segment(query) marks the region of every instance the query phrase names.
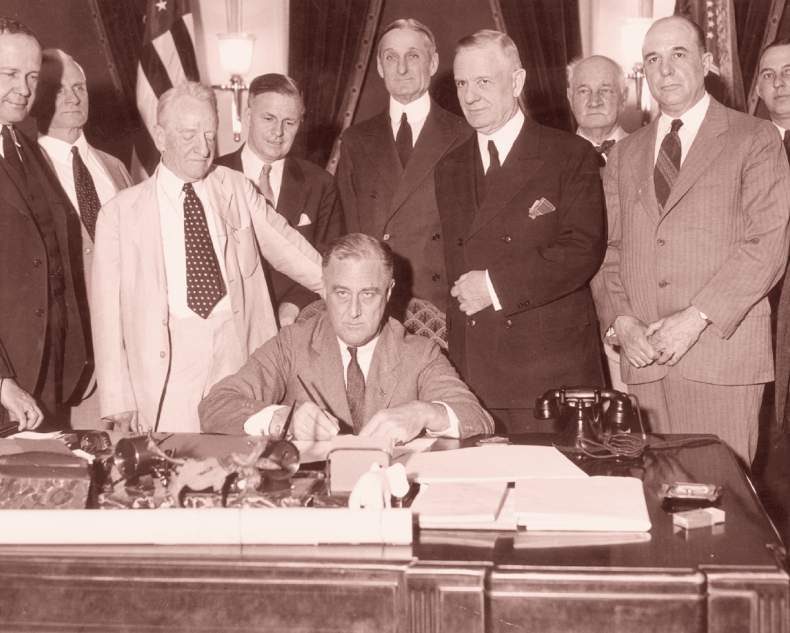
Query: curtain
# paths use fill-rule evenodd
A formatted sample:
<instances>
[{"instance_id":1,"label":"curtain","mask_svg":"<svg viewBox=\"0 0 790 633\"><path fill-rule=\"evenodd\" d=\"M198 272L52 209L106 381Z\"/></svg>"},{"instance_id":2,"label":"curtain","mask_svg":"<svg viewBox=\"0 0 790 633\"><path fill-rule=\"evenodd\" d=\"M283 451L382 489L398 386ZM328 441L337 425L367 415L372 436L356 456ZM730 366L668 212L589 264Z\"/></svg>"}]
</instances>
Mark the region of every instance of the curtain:
<instances>
[{"instance_id":1,"label":"curtain","mask_svg":"<svg viewBox=\"0 0 790 633\"><path fill-rule=\"evenodd\" d=\"M351 121L367 67L384 0L290 0L289 53L289 73L298 83L304 95L306 111L295 145L294 153L323 166L329 163L335 141Z\"/></svg>"},{"instance_id":2,"label":"curtain","mask_svg":"<svg viewBox=\"0 0 790 633\"><path fill-rule=\"evenodd\" d=\"M573 58L582 55L582 44L578 0L493 0L492 5L498 4L503 29L516 42L526 73L524 96L528 111L533 119L544 125L573 132L573 118L567 98L566 66Z\"/></svg>"}]
</instances>

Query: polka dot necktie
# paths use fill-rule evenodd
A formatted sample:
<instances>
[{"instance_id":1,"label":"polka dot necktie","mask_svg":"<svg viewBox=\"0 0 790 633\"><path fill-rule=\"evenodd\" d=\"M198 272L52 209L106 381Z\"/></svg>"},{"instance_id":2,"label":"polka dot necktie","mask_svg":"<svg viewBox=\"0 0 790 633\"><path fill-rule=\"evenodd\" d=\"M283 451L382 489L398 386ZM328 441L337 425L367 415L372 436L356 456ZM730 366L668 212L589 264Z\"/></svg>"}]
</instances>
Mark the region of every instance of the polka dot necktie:
<instances>
[{"instance_id":1,"label":"polka dot necktie","mask_svg":"<svg viewBox=\"0 0 790 633\"><path fill-rule=\"evenodd\" d=\"M351 413L354 430L354 434L358 435L364 424L365 378L357 359L357 355L358 347L346 347L351 355L351 359L347 369L347 399Z\"/></svg>"},{"instance_id":2,"label":"polka dot necktie","mask_svg":"<svg viewBox=\"0 0 790 633\"><path fill-rule=\"evenodd\" d=\"M95 240L95 230L97 217L101 206L92 177L87 167L83 161L76 146L73 146L71 151L73 155L73 170L76 195L80 214L82 221L92 240Z\"/></svg>"},{"instance_id":3,"label":"polka dot necktie","mask_svg":"<svg viewBox=\"0 0 790 633\"><path fill-rule=\"evenodd\" d=\"M226 293L216 254L211 239L202 203L197 196L191 183L185 183L183 189L185 194L184 205L184 220L186 255L187 297L187 306L204 319L208 317L214 307Z\"/></svg>"}]
</instances>

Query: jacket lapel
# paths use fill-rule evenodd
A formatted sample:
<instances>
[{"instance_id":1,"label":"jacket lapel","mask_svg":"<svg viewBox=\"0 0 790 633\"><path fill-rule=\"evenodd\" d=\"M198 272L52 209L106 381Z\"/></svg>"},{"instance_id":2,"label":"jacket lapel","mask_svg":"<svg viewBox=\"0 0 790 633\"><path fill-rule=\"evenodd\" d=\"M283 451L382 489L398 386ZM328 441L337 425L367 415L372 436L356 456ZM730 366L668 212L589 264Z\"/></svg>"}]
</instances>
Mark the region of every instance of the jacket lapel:
<instances>
[{"instance_id":1,"label":"jacket lapel","mask_svg":"<svg viewBox=\"0 0 790 633\"><path fill-rule=\"evenodd\" d=\"M540 158L540 126L527 117L517 138L500 169L487 184L486 198L477 212L467 237L470 237L501 212L504 208L526 185L543 165L545 161Z\"/></svg>"},{"instance_id":2,"label":"jacket lapel","mask_svg":"<svg viewBox=\"0 0 790 633\"><path fill-rule=\"evenodd\" d=\"M32 220L32 216L31 211L26 200L26 195L25 186L21 178L13 167L6 161L3 158L0 163L0 196L25 216Z\"/></svg>"},{"instance_id":3,"label":"jacket lapel","mask_svg":"<svg viewBox=\"0 0 790 633\"><path fill-rule=\"evenodd\" d=\"M362 137L362 142L367 152L369 159L379 172L381 176L393 192L397 190L403 171L396 149L389 117L388 107L373 120L375 124L368 133Z\"/></svg>"},{"instance_id":4,"label":"jacket lapel","mask_svg":"<svg viewBox=\"0 0 790 633\"><path fill-rule=\"evenodd\" d=\"M278 199L277 212L285 217L291 226L297 226L301 216L301 211L305 208L305 204L307 193L305 186L305 177L297 161L291 158L286 158L285 161L282 180Z\"/></svg>"},{"instance_id":5,"label":"jacket lapel","mask_svg":"<svg viewBox=\"0 0 790 633\"><path fill-rule=\"evenodd\" d=\"M338 340L331 326L328 315L324 314L313 333L310 350L310 364L299 374L308 386L320 386L313 390L313 395L319 400L318 405L333 414L341 423L341 432L353 432L353 426L350 409L348 405L343 366ZM342 424L348 425L344 430Z\"/></svg>"},{"instance_id":6,"label":"jacket lapel","mask_svg":"<svg viewBox=\"0 0 790 633\"><path fill-rule=\"evenodd\" d=\"M644 129L640 142L632 145L635 149L631 157L627 151L619 159L630 164L632 172L637 188L637 194L642 207L652 223L657 225L660 219L660 214L655 191L654 173L655 167L655 149L658 118Z\"/></svg>"},{"instance_id":7,"label":"jacket lapel","mask_svg":"<svg viewBox=\"0 0 790 633\"><path fill-rule=\"evenodd\" d=\"M366 422L379 411L388 408L391 401L397 385L397 367L401 361L399 350L395 339L396 335L388 320L382 329L375 347L366 382L365 403L365 418Z\"/></svg>"},{"instance_id":8,"label":"jacket lapel","mask_svg":"<svg viewBox=\"0 0 790 633\"><path fill-rule=\"evenodd\" d=\"M158 170L141 187L140 194L134 205L126 215L129 219L130 237L139 253L143 269L142 278L146 279L146 287L155 287L159 302L167 312L167 283L164 259L164 252L161 233L160 211L157 196L157 188ZM151 283L147 281L150 277Z\"/></svg>"}]
</instances>

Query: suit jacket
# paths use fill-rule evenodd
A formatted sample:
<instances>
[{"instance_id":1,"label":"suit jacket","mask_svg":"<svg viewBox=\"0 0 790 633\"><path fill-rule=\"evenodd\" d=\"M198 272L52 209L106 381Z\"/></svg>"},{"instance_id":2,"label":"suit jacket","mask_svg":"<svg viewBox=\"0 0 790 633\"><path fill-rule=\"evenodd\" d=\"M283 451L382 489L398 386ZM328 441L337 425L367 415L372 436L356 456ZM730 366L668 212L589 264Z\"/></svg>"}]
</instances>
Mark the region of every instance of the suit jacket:
<instances>
[{"instance_id":1,"label":"suit jacket","mask_svg":"<svg viewBox=\"0 0 790 633\"><path fill-rule=\"evenodd\" d=\"M49 298L47 251L29 205L27 189L18 174L4 160L0 160L0 275L0 344L6 352L6 362L0 361L0 377L13 377L22 389L33 393L41 369L47 328ZM78 248L80 231L72 215L67 212L67 202L59 195L57 181L49 171L38 146L17 129L16 133L27 168L41 184L51 210L64 270L66 314L62 399L67 400L84 370L86 359L85 340L73 278L69 253Z\"/></svg>"},{"instance_id":2,"label":"suit jacket","mask_svg":"<svg viewBox=\"0 0 790 633\"><path fill-rule=\"evenodd\" d=\"M321 313L302 323L283 328L279 334L254 352L239 372L218 382L199 406L202 431L209 432L243 434L243 424L252 415L272 404L288 405L310 401L299 381L297 375L301 377L319 400L317 404L341 420L341 433L354 433L347 399L343 365L338 340L327 314ZM380 410L399 406L414 401L440 401L450 406L458 417L461 437L493 432L493 420L460 379L436 343L420 336L409 334L401 324L390 318L384 324L374 352L366 383L364 414L365 423Z\"/></svg>"},{"instance_id":3,"label":"suit jacket","mask_svg":"<svg viewBox=\"0 0 790 633\"><path fill-rule=\"evenodd\" d=\"M480 161L476 135L440 161L436 168L436 194L443 228L448 275L454 280L467 271L487 271L502 308L497 312L491 305L470 317L461 312L456 298L448 303L449 356L465 380L487 408L530 409L545 391L566 386L603 386L603 379L596 316L588 284L600 265L605 251L604 215L597 156L589 143L577 136L544 127L527 118L504 163L486 185L488 194L478 208L476 186L476 161ZM557 210L530 218L530 209L543 198Z\"/></svg>"},{"instance_id":4,"label":"suit jacket","mask_svg":"<svg viewBox=\"0 0 790 633\"><path fill-rule=\"evenodd\" d=\"M442 311L446 311L448 290L456 278L449 278L445 266L443 250L444 237L438 215L433 176L434 168L441 157L471 137L472 132L466 121L444 110L431 100L430 110L406 168L402 168L396 149L388 108L373 118L350 127L342 136L342 151L336 175L347 231L364 233L388 242L395 255L395 286L390 304L403 308L411 297L426 299Z\"/></svg>"},{"instance_id":5,"label":"suit jacket","mask_svg":"<svg viewBox=\"0 0 790 633\"><path fill-rule=\"evenodd\" d=\"M712 384L753 384L769 382L773 377L769 304L766 295L784 271L788 248L788 216L790 212L790 175L780 139L771 123L726 108L713 99L667 200L663 214L659 211L653 182L657 120L618 143L609 158L604 183L609 221L609 243L604 264L592 284L603 333L619 315L636 316L647 325L692 305L712 320L697 342L674 367L656 364L636 369L621 356L622 375L626 383L644 383L659 380L673 370L690 380Z\"/></svg>"},{"instance_id":6,"label":"suit jacket","mask_svg":"<svg viewBox=\"0 0 790 633\"><path fill-rule=\"evenodd\" d=\"M138 411L139 421L147 427L155 427L170 363L169 319L167 289L155 174L143 183L122 191L101 209L97 223L92 292L92 322L101 415L105 416L126 411ZM250 182L240 173L221 167L213 167L204 179L212 213L207 215L215 220L225 261L233 318L243 359L277 332L276 323L259 255L259 249L273 266L291 276L314 292L322 287L320 257L305 239L264 203Z\"/></svg>"},{"instance_id":7,"label":"suit jacket","mask_svg":"<svg viewBox=\"0 0 790 633\"><path fill-rule=\"evenodd\" d=\"M324 169L306 160L288 157L285 161L281 186L277 204L277 212L322 254L331 241L345 233L342 213L340 209L334 210L337 194L334 178ZM318 297L276 270L271 270L271 278L274 298L278 305L285 300L302 308ZM242 145L239 149L216 159L215 164L243 172ZM303 214L310 220L310 224L300 224Z\"/></svg>"}]
</instances>

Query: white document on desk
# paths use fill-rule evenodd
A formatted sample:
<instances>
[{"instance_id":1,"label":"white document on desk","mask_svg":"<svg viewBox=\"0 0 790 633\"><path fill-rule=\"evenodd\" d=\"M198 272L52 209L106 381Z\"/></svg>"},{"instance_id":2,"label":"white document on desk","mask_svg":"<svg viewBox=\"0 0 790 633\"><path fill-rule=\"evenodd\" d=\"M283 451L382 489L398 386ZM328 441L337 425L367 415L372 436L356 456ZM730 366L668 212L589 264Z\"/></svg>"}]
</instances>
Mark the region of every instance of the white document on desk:
<instances>
[{"instance_id":1,"label":"white document on desk","mask_svg":"<svg viewBox=\"0 0 790 633\"><path fill-rule=\"evenodd\" d=\"M587 478L588 476L554 447L501 445L488 446L422 453L416 453L394 460L405 465L408 480L420 483L427 483L445 481L463 482L472 481L513 481L532 478Z\"/></svg>"},{"instance_id":2,"label":"white document on desk","mask_svg":"<svg viewBox=\"0 0 790 633\"><path fill-rule=\"evenodd\" d=\"M300 463L304 464L322 461L326 461L331 449L331 440L322 441L316 440L295 440L293 441L300 453ZM429 450L436 441L436 438L426 437L420 437L412 440L401 446L396 446L393 455L395 458L417 452L421 452ZM357 436L347 436L350 438Z\"/></svg>"},{"instance_id":3,"label":"white document on desk","mask_svg":"<svg viewBox=\"0 0 790 633\"><path fill-rule=\"evenodd\" d=\"M430 484L424 484L411 506L412 512L419 518L419 524L422 529L458 529L470 524L493 524L498 517L508 490L506 481L485 481L483 482L438 482Z\"/></svg>"}]
</instances>

